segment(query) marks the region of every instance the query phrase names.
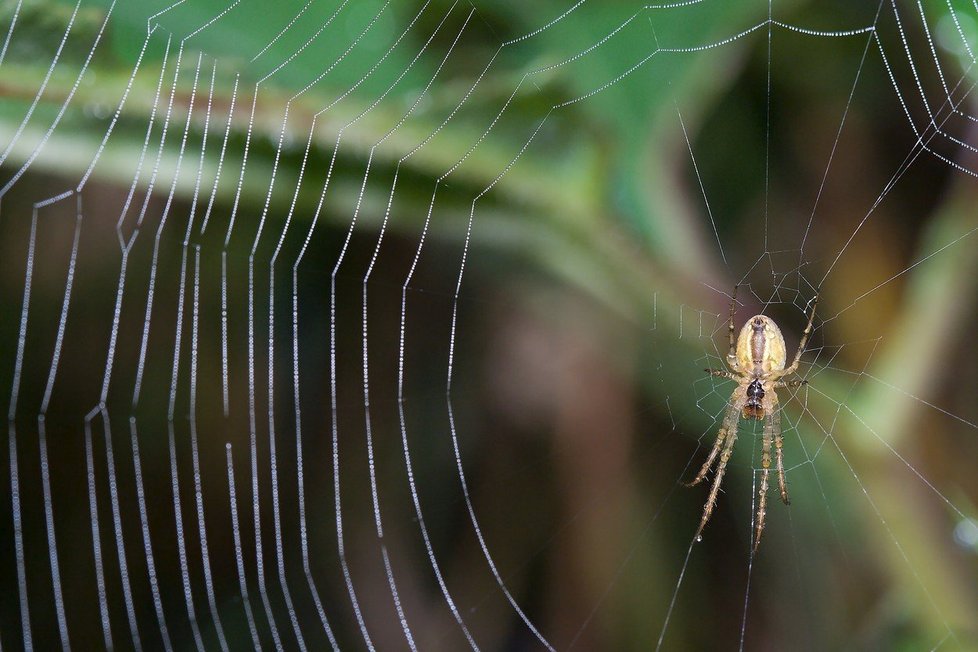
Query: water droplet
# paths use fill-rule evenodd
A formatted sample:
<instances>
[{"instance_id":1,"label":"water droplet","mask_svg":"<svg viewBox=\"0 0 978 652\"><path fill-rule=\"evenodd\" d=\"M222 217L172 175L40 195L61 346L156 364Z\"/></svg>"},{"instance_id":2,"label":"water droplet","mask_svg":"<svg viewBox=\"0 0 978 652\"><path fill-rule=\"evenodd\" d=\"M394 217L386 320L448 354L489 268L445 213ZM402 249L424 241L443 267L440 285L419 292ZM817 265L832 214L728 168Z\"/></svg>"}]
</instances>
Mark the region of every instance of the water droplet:
<instances>
[{"instance_id":1,"label":"water droplet","mask_svg":"<svg viewBox=\"0 0 978 652\"><path fill-rule=\"evenodd\" d=\"M956 526L954 530L954 540L963 548L971 548L978 552L978 523L971 519L962 519Z\"/></svg>"},{"instance_id":2,"label":"water droplet","mask_svg":"<svg viewBox=\"0 0 978 652\"><path fill-rule=\"evenodd\" d=\"M702 535L697 535L695 539L696 542L701 542L702 540Z\"/></svg>"}]
</instances>

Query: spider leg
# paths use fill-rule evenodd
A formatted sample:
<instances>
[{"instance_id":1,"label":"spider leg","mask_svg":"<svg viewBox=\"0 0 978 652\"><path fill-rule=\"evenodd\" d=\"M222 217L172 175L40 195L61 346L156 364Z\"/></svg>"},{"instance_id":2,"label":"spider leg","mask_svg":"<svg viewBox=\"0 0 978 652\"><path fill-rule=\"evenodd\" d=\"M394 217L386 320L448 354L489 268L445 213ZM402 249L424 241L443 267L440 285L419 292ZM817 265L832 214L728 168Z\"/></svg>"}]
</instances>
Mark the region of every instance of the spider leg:
<instances>
[{"instance_id":1,"label":"spider leg","mask_svg":"<svg viewBox=\"0 0 978 652\"><path fill-rule=\"evenodd\" d=\"M813 327L813 322L818 302L818 294L816 293L812 303L812 308L807 325L804 330L797 350L795 356L791 365L778 374L778 378L795 372L798 368L801 356L806 346Z\"/></svg>"},{"instance_id":2,"label":"spider leg","mask_svg":"<svg viewBox=\"0 0 978 652\"><path fill-rule=\"evenodd\" d=\"M790 499L788 495L786 480L784 472L783 449L783 438L780 423L780 413L775 399L772 411L767 415L768 423L766 427L770 428L773 434L775 450L776 466L778 475L779 491L782 502L786 505L790 505Z\"/></svg>"},{"instance_id":3,"label":"spider leg","mask_svg":"<svg viewBox=\"0 0 978 652\"><path fill-rule=\"evenodd\" d=\"M754 539L753 552L756 554L765 523L767 497L767 493L769 485L769 477L771 462L771 447L772 441L771 422L769 416L766 420L763 432L762 444L761 473L761 482L758 494L758 505L756 517L756 526Z\"/></svg>"},{"instance_id":4,"label":"spider leg","mask_svg":"<svg viewBox=\"0 0 978 652\"><path fill-rule=\"evenodd\" d=\"M716 369L708 368L703 370L714 376L722 377L734 380L738 380L737 376L729 371L721 369Z\"/></svg>"},{"instance_id":5,"label":"spider leg","mask_svg":"<svg viewBox=\"0 0 978 652\"><path fill-rule=\"evenodd\" d=\"M758 506L753 550L756 553L765 523L767 495L771 462L771 453L772 439L775 449L775 463L778 476L778 483L781 500L786 505L790 504L784 472L783 453L783 439L781 431L779 404L776 396L772 391L770 398L765 398L765 410L766 414L762 440L761 483L758 494Z\"/></svg>"},{"instance_id":6,"label":"spider leg","mask_svg":"<svg viewBox=\"0 0 978 652\"><path fill-rule=\"evenodd\" d=\"M783 450L783 439L781 427L781 414L777 395L772 390L770 400L766 407L766 416L765 433L772 432L775 448L776 466L778 474L779 490L782 502L786 505L791 505L787 490L787 485L784 473ZM808 383L802 379L788 382L781 381L775 382L774 387L794 387Z\"/></svg>"},{"instance_id":7,"label":"spider leg","mask_svg":"<svg viewBox=\"0 0 978 652\"><path fill-rule=\"evenodd\" d=\"M735 327L734 323L736 307L736 301L737 291L739 286L735 285L731 296L731 300L729 312L728 331L729 347L727 357L727 363L729 367L735 371L739 371L739 365L737 361L736 350Z\"/></svg>"},{"instance_id":8,"label":"spider leg","mask_svg":"<svg viewBox=\"0 0 978 652\"><path fill-rule=\"evenodd\" d=\"M781 435L781 425L775 427L774 432L774 459L778 469L778 489L781 493L781 501L786 505L791 505L791 500L788 496L788 482L784 477L784 452L783 448L784 443L784 439Z\"/></svg>"},{"instance_id":9,"label":"spider leg","mask_svg":"<svg viewBox=\"0 0 978 652\"><path fill-rule=\"evenodd\" d=\"M694 538L699 538L711 516L714 509L727 464L732 454L732 449L736 439L736 428L728 433L725 446L721 455L715 478L711 490L704 508L702 517Z\"/></svg>"},{"instance_id":10,"label":"spider leg","mask_svg":"<svg viewBox=\"0 0 978 652\"><path fill-rule=\"evenodd\" d=\"M739 387L733 394L727 408L721 428L725 441L716 473L704 510L699 526L693 538L698 539L710 518L714 509L726 467L732 454L732 450L737 437L737 428L741 411L746 401L746 391ZM714 451L708 460L711 465L719 446L720 439L718 435L718 442L714 447ZM694 484L702 479L697 479L692 483ZM707 472L709 467L705 465ZM701 474L705 475L702 470Z\"/></svg>"},{"instance_id":11,"label":"spider leg","mask_svg":"<svg viewBox=\"0 0 978 652\"><path fill-rule=\"evenodd\" d=\"M688 487L692 487L702 482L712 467L717 456L727 435L727 431L721 427L712 449L707 459L696 476L692 481L683 484Z\"/></svg>"},{"instance_id":12,"label":"spider leg","mask_svg":"<svg viewBox=\"0 0 978 652\"><path fill-rule=\"evenodd\" d=\"M790 381L779 380L775 382L774 387L777 388L796 388L808 384L808 380L804 379L795 379Z\"/></svg>"}]
</instances>

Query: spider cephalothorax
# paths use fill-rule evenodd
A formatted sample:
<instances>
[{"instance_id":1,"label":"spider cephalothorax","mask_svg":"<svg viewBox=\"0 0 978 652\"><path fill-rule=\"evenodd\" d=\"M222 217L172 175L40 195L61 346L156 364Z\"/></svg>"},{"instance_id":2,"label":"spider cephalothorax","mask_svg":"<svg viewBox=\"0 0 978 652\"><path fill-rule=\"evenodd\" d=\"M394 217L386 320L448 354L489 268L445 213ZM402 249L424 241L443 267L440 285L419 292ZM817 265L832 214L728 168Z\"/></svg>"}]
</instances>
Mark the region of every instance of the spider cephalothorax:
<instances>
[{"instance_id":1,"label":"spider cephalothorax","mask_svg":"<svg viewBox=\"0 0 978 652\"><path fill-rule=\"evenodd\" d=\"M737 429L740 418L764 421L762 445L761 474L754 542L755 552L763 531L771 458L771 446L774 445L780 495L783 502L789 504L782 454L783 443L780 425L780 411L776 388L785 387L796 387L807 381L801 380L784 381L784 377L796 372L803 352L812 328L818 297L813 298L811 313L792 364L786 368L786 350L783 335L773 320L763 315L757 315L746 322L736 339L734 323L736 304L736 286L731 298L728 328L729 350L726 359L729 370L707 369L710 374L734 380L738 383L730 397L716 441L706 461L695 478L687 485L692 486L703 481L719 455L716 475L695 537L699 538L713 511L723 476L737 437Z\"/></svg>"},{"instance_id":2,"label":"spider cephalothorax","mask_svg":"<svg viewBox=\"0 0 978 652\"><path fill-rule=\"evenodd\" d=\"M747 400L743 410L743 419L763 420L764 414L763 400L765 395L762 382L758 379L754 379L747 387L746 392Z\"/></svg>"}]
</instances>

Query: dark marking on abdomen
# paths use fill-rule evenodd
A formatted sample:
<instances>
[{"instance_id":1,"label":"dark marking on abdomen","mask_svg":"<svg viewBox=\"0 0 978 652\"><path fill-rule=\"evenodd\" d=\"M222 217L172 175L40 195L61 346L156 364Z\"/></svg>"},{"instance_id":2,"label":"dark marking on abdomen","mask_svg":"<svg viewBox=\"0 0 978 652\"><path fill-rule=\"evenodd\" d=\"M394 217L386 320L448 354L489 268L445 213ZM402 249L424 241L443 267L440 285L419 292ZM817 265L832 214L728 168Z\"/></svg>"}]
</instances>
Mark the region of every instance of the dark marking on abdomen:
<instances>
[{"instance_id":1,"label":"dark marking on abdomen","mask_svg":"<svg viewBox=\"0 0 978 652\"><path fill-rule=\"evenodd\" d=\"M746 390L747 400L742 411L744 419L761 419L765 416L762 401L765 395L762 382L756 378L747 386Z\"/></svg>"}]
</instances>

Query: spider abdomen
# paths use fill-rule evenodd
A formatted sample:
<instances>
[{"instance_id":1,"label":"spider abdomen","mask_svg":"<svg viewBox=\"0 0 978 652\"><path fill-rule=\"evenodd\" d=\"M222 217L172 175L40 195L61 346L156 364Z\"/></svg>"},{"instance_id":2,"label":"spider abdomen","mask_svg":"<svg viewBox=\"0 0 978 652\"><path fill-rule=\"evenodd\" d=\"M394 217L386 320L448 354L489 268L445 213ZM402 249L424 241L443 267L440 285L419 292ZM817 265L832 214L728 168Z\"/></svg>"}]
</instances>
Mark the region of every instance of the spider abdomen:
<instances>
[{"instance_id":1,"label":"spider abdomen","mask_svg":"<svg viewBox=\"0 0 978 652\"><path fill-rule=\"evenodd\" d=\"M742 411L742 415L744 419L752 419L759 420L763 419L765 412L763 405L763 401L765 394L762 382L758 379L754 379L747 387L746 392L747 399Z\"/></svg>"},{"instance_id":2,"label":"spider abdomen","mask_svg":"<svg viewBox=\"0 0 978 652\"><path fill-rule=\"evenodd\" d=\"M737 340L735 352L738 364L743 373L758 375L767 374L785 369L786 355L784 339L780 330L773 320L764 315L756 315L745 323Z\"/></svg>"}]
</instances>

